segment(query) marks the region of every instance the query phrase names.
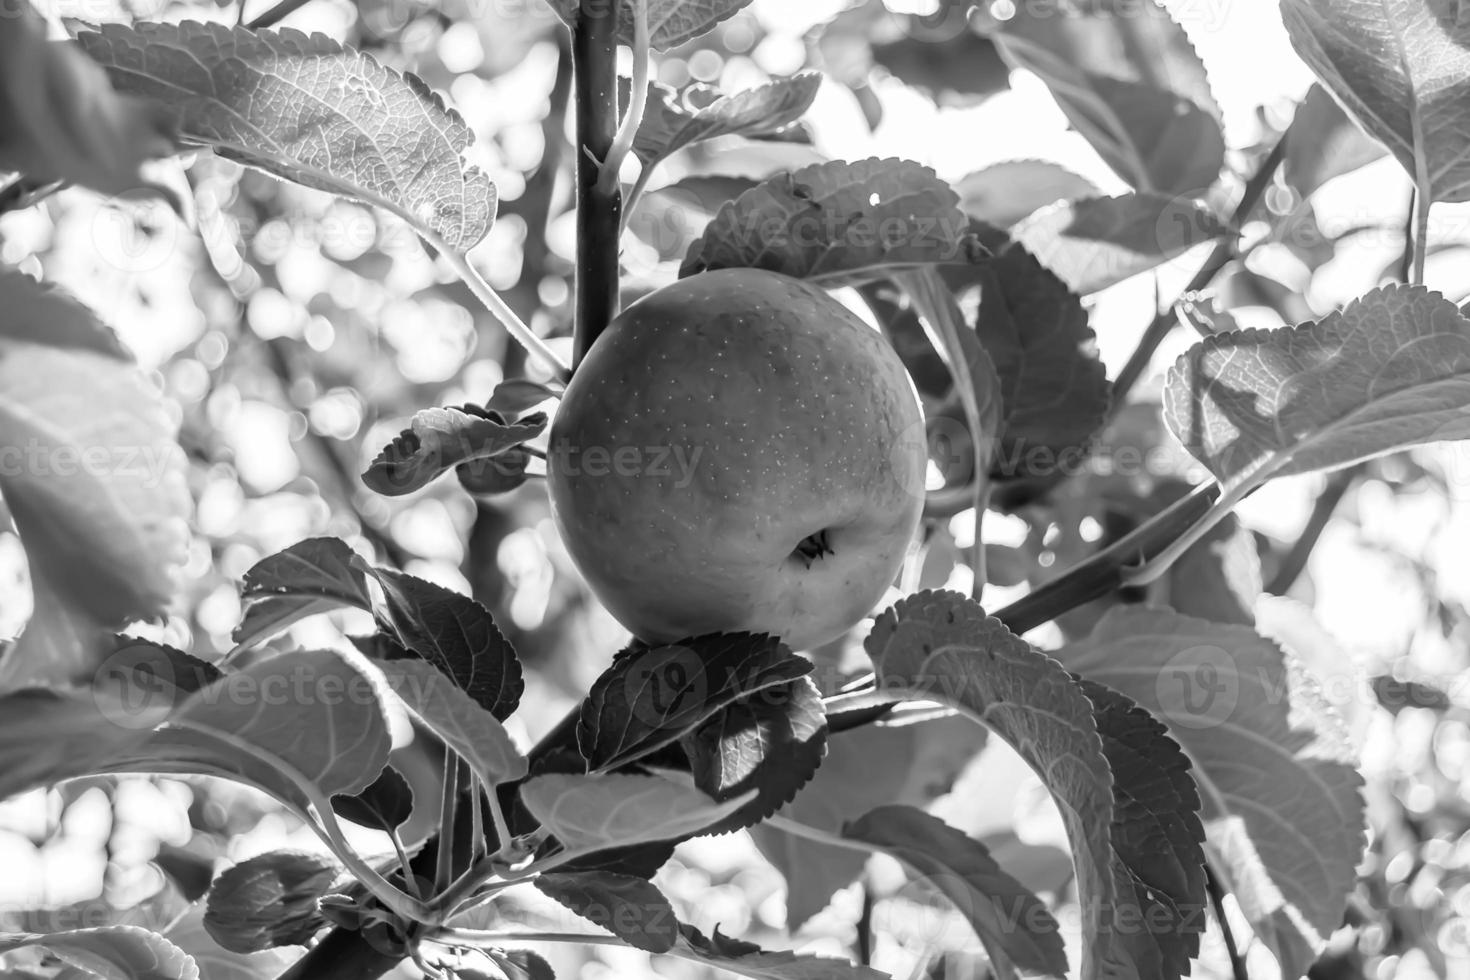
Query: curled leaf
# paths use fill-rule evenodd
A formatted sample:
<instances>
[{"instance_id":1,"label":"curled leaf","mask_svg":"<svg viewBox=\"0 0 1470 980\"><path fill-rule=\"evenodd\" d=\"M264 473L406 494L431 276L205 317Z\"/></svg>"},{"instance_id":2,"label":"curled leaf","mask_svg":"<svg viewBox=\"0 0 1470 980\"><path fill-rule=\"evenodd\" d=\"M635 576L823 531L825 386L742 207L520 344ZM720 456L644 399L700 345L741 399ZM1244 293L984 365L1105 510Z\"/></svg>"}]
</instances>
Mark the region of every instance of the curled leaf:
<instances>
[{"instance_id":1,"label":"curled leaf","mask_svg":"<svg viewBox=\"0 0 1470 980\"><path fill-rule=\"evenodd\" d=\"M437 477L462 463L496 457L542 432L547 424L547 415L536 413L514 423L506 423L500 414L470 404L459 407L426 409L415 414L410 425L380 452L363 475L364 483L376 492L389 496L399 496L421 489Z\"/></svg>"}]
</instances>

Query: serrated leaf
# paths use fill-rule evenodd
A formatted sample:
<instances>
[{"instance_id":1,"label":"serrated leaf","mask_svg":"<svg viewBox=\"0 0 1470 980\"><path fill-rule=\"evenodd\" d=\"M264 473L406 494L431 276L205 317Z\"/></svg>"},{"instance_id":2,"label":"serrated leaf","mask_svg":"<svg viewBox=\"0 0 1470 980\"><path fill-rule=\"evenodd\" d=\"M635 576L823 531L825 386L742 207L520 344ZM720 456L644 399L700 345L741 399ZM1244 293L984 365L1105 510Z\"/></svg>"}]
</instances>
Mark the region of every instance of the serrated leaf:
<instances>
[{"instance_id":1,"label":"serrated leaf","mask_svg":"<svg viewBox=\"0 0 1470 980\"><path fill-rule=\"evenodd\" d=\"M1110 387L1104 367L1095 354L1095 337L1081 302L1060 279L1020 246L1012 246L976 268L982 294L974 326L979 339L992 361L1001 386L1004 423L1000 447L991 473L999 481L1051 475L1032 468L1055 468L1066 452L1078 455L1105 420L1110 402Z\"/></svg>"},{"instance_id":2,"label":"serrated leaf","mask_svg":"<svg viewBox=\"0 0 1470 980\"><path fill-rule=\"evenodd\" d=\"M680 941L669 952L675 956L760 980L891 980L889 974L864 966L853 965L849 961L785 951L769 951L749 942L724 936L717 927L711 937L707 937L696 928L680 923Z\"/></svg>"},{"instance_id":3,"label":"serrated leaf","mask_svg":"<svg viewBox=\"0 0 1470 980\"><path fill-rule=\"evenodd\" d=\"M472 598L402 572L381 568L373 570L387 600L379 613L380 624L403 647L438 668L499 722L514 712L524 688L521 666L509 641L503 636L488 610Z\"/></svg>"},{"instance_id":4,"label":"serrated leaf","mask_svg":"<svg viewBox=\"0 0 1470 980\"><path fill-rule=\"evenodd\" d=\"M1213 184L1222 167L1225 148L1216 105L1204 66L1180 25L1155 1L1084 0L1059 11L1015 6L1014 15L1002 23L982 9L977 19L1011 66L1030 70L1046 83L1070 122L1120 176L1138 190L1174 194L1197 194Z\"/></svg>"},{"instance_id":5,"label":"serrated leaf","mask_svg":"<svg viewBox=\"0 0 1470 980\"><path fill-rule=\"evenodd\" d=\"M1335 99L1319 84L1314 82L1298 107L1286 134L1286 154L1282 169L1284 180L1303 198L1308 197L1329 180L1353 171L1384 156L1386 151L1383 145L1367 136L1359 126L1349 118Z\"/></svg>"},{"instance_id":6,"label":"serrated leaf","mask_svg":"<svg viewBox=\"0 0 1470 980\"><path fill-rule=\"evenodd\" d=\"M500 722L434 665L426 661L399 659L379 664L393 690L404 702L410 711L462 758L487 789L522 778L527 773L527 760L516 747Z\"/></svg>"},{"instance_id":7,"label":"serrated leaf","mask_svg":"<svg viewBox=\"0 0 1470 980\"><path fill-rule=\"evenodd\" d=\"M1207 71L1182 25L1156 0L1065 0L1053 8L1016 6L1014 17L1001 22L983 7L977 10L973 23L984 33L1003 39L1024 38L1054 53L1059 59L1078 68L1116 78L1145 82L1184 96L1216 116L1219 112Z\"/></svg>"},{"instance_id":8,"label":"serrated leaf","mask_svg":"<svg viewBox=\"0 0 1470 980\"><path fill-rule=\"evenodd\" d=\"M656 82L650 85L644 116L632 148L646 169L693 143L730 135L753 136L769 135L790 125L803 115L815 99L822 77L819 73L807 72L787 78L779 78L758 87L714 98L697 107L692 106L673 89ZM623 102L629 98L624 84Z\"/></svg>"},{"instance_id":9,"label":"serrated leaf","mask_svg":"<svg viewBox=\"0 0 1470 980\"><path fill-rule=\"evenodd\" d=\"M335 862L317 853L275 850L240 862L219 875L214 881L207 896L203 926L222 948L237 953L249 953L284 945L305 945L326 922L319 910L318 901L327 892L340 870Z\"/></svg>"},{"instance_id":10,"label":"serrated leaf","mask_svg":"<svg viewBox=\"0 0 1470 980\"><path fill-rule=\"evenodd\" d=\"M241 592L244 614L232 637L238 647L250 646L279 632L305 617L347 606L367 610L371 610L371 598L367 590L366 576L354 562L356 555L346 543L335 537L306 539L256 563L245 575Z\"/></svg>"},{"instance_id":11,"label":"serrated leaf","mask_svg":"<svg viewBox=\"0 0 1470 980\"><path fill-rule=\"evenodd\" d=\"M984 747L986 731L963 718L953 717L915 724L863 726L828 737L826 756L810 781L782 811L781 815L821 831L838 833L846 821L882 804L895 803L923 807L950 789L962 768ZM788 834L763 823L748 828L752 838L766 858L783 874L787 882L786 927L793 934L805 921L826 907L835 891L851 883L868 859L861 853Z\"/></svg>"},{"instance_id":12,"label":"serrated leaf","mask_svg":"<svg viewBox=\"0 0 1470 980\"><path fill-rule=\"evenodd\" d=\"M796 656L774 636L738 633L708 635L651 648L636 645L620 654L592 686L580 710L577 732L578 746L590 769L612 769L671 744L740 698L770 688L784 685L811 672L812 662Z\"/></svg>"},{"instance_id":13,"label":"serrated leaf","mask_svg":"<svg viewBox=\"0 0 1470 980\"><path fill-rule=\"evenodd\" d=\"M875 808L843 827L842 836L874 847L900 860L917 874L920 880L944 894L970 923L993 960L1009 963L1025 972L1059 977L1067 975L1067 958L1059 926L1043 902L998 866L984 845L932 815L914 807L891 805Z\"/></svg>"},{"instance_id":14,"label":"serrated leaf","mask_svg":"<svg viewBox=\"0 0 1470 980\"><path fill-rule=\"evenodd\" d=\"M1441 295L1418 286L1391 285L1370 292L1319 321L1276 330L1248 330L1214 336L1194 346L1171 368L1165 391L1165 418L1170 428L1195 458L1205 464L1227 489L1238 490L1274 477L1336 468L1396 450L1431 442L1470 438L1470 398L1464 391L1470 372L1470 321Z\"/></svg>"},{"instance_id":15,"label":"serrated leaf","mask_svg":"<svg viewBox=\"0 0 1470 980\"><path fill-rule=\"evenodd\" d=\"M539 412L514 423L506 423L501 417L476 406L467 405L460 408L432 408L416 412L409 426L377 455L363 475L363 481L370 489L387 496L399 496L417 491L450 469L463 463L500 456L519 444L540 434L546 428L547 416Z\"/></svg>"},{"instance_id":16,"label":"serrated leaf","mask_svg":"<svg viewBox=\"0 0 1470 980\"><path fill-rule=\"evenodd\" d=\"M1116 169L1125 166L1138 168L1133 173L1118 171L1136 188L1169 195L1202 196L1217 180L1224 165L1225 147L1223 132L1218 118L1177 94L1143 83L1090 74L1085 77L1123 129L1129 152L1125 155L1101 154Z\"/></svg>"},{"instance_id":17,"label":"serrated leaf","mask_svg":"<svg viewBox=\"0 0 1470 980\"><path fill-rule=\"evenodd\" d=\"M1188 759L1177 742L1170 738L1164 725L1127 696L1083 677L1080 686L1094 707L1094 717L1114 779L1115 810L1112 839L1117 853L1139 892L1168 911L1163 920L1184 937L1160 942L1166 970L1188 974L1188 959L1198 952L1199 934L1203 932L1206 906L1205 831L1200 818L1201 802Z\"/></svg>"},{"instance_id":18,"label":"serrated leaf","mask_svg":"<svg viewBox=\"0 0 1470 980\"><path fill-rule=\"evenodd\" d=\"M108 771L208 774L247 782L300 809L306 799L300 781L311 783L325 796L357 794L375 781L387 761L391 738L376 684L335 650L293 651L255 662L190 696L166 724L132 752L113 754Z\"/></svg>"},{"instance_id":19,"label":"serrated leaf","mask_svg":"<svg viewBox=\"0 0 1470 980\"><path fill-rule=\"evenodd\" d=\"M182 214L187 208L174 192L148 174L148 162L174 153L175 141L168 114L143 101L115 94L104 72L71 42L48 42L45 21L27 1L22 3L0 22L0 138L0 171L19 171L38 184L64 180L110 195L132 194L142 190L165 198Z\"/></svg>"},{"instance_id":20,"label":"serrated leaf","mask_svg":"<svg viewBox=\"0 0 1470 980\"><path fill-rule=\"evenodd\" d=\"M194 960L165 938L149 930L132 926L111 926L47 934L19 933L0 933L0 955L28 947L41 947L70 967L107 980L199 980L200 972Z\"/></svg>"},{"instance_id":21,"label":"serrated leaf","mask_svg":"<svg viewBox=\"0 0 1470 980\"><path fill-rule=\"evenodd\" d=\"M751 0L646 0L650 43L655 50L666 50L704 34L748 5ZM631 0L620 0L618 28L619 43L631 45L633 41L633 10ZM579 0L548 0L549 4L568 25L574 25L579 15ZM598 12L606 12L610 4L598 4Z\"/></svg>"},{"instance_id":22,"label":"serrated leaf","mask_svg":"<svg viewBox=\"0 0 1470 980\"><path fill-rule=\"evenodd\" d=\"M602 872L584 872L575 874L543 874L533 882L537 889L584 918L614 934L635 948L654 953L665 953L673 947L679 935L678 921L668 900L652 882L634 876Z\"/></svg>"},{"instance_id":23,"label":"serrated leaf","mask_svg":"<svg viewBox=\"0 0 1470 980\"><path fill-rule=\"evenodd\" d=\"M1439 0L1382 0L1373 4L1356 0L1283 0L1280 11L1295 50L1370 136L1384 143L1430 200L1452 202L1470 201L1470 21Z\"/></svg>"},{"instance_id":24,"label":"serrated leaf","mask_svg":"<svg viewBox=\"0 0 1470 980\"><path fill-rule=\"evenodd\" d=\"M1111 703L1094 703L1083 685L1053 660L1030 647L972 601L955 593L923 592L904 599L879 616L865 644L883 690L904 699L937 700L986 725L1015 748L1057 800L1073 849L1084 916L1082 977L1121 975L1177 980L1198 948L1205 896L1167 891L1154 863L1159 858L1134 846L1139 801L1152 798L1155 773L1140 767L1127 737L1134 730L1117 726ZM1157 732L1148 743L1148 757L1167 771L1178 748ZM1142 931L1126 922L1150 922L1150 928Z\"/></svg>"},{"instance_id":25,"label":"serrated leaf","mask_svg":"<svg viewBox=\"0 0 1470 980\"><path fill-rule=\"evenodd\" d=\"M733 831L763 820L794 798L817 770L826 751L827 723L820 692L809 678L803 677L776 687L767 687L728 706L681 740L697 787L719 802L754 792L754 798L733 815L704 831L715 834Z\"/></svg>"},{"instance_id":26,"label":"serrated leaf","mask_svg":"<svg viewBox=\"0 0 1470 980\"><path fill-rule=\"evenodd\" d=\"M618 774L549 774L532 777L521 786L520 799L541 824L569 850L590 851L654 841L679 839L719 822L748 803L754 794L738 796L721 803L696 788L659 777Z\"/></svg>"},{"instance_id":27,"label":"serrated leaf","mask_svg":"<svg viewBox=\"0 0 1470 980\"><path fill-rule=\"evenodd\" d=\"M1055 204L1037 211L1011 229L1013 237L1074 291L1085 296L1155 267L1197 245L1230 235L1230 229L1205 206L1194 201L1151 193L1135 193L1111 197L1099 197Z\"/></svg>"},{"instance_id":28,"label":"serrated leaf","mask_svg":"<svg viewBox=\"0 0 1470 980\"><path fill-rule=\"evenodd\" d=\"M907 160L871 158L852 162L831 160L770 178L721 208L689 251L678 273L682 278L715 268L756 267L834 286L858 283L897 271L941 263L968 262L985 251L968 231L968 218L959 210L957 194L928 167Z\"/></svg>"},{"instance_id":29,"label":"serrated leaf","mask_svg":"<svg viewBox=\"0 0 1470 980\"><path fill-rule=\"evenodd\" d=\"M951 32L942 26L936 33L931 26L934 18L915 14L898 15L885 7L875 12L905 33L890 41L878 37L892 37L892 31L867 25L859 26L858 30L875 38L870 42L864 37L865 46L870 49L872 62L906 84L933 93L937 103L944 107L973 105L1008 89L1010 72L993 42L969 30L959 30L949 37L942 36ZM875 126L882 109L875 111L864 105L870 124ZM827 49L832 27L831 23L823 29L820 43ZM940 17L951 17L960 12L959 6L952 5ZM861 19L865 12L863 7L847 10ZM851 71L842 71L839 76L844 82ZM860 55L850 60L861 66ZM853 94L858 94L863 86L856 86Z\"/></svg>"},{"instance_id":30,"label":"serrated leaf","mask_svg":"<svg viewBox=\"0 0 1470 980\"><path fill-rule=\"evenodd\" d=\"M999 228L1008 228L1041 207L1063 200L1097 196L1100 192L1092 182L1055 163L1042 160L1014 160L993 164L962 178L953 185L959 195L962 209L973 218Z\"/></svg>"},{"instance_id":31,"label":"serrated leaf","mask_svg":"<svg viewBox=\"0 0 1470 980\"><path fill-rule=\"evenodd\" d=\"M79 302L16 271L0 271L0 304L6 311L0 334L0 489L25 548L36 592L35 615L17 645L0 662L0 689L91 682L93 672L110 650L110 629L128 620L155 618L173 597L176 577L187 552L190 503L182 451L174 440L176 428L155 385L121 352L115 336Z\"/></svg>"},{"instance_id":32,"label":"serrated leaf","mask_svg":"<svg viewBox=\"0 0 1470 980\"><path fill-rule=\"evenodd\" d=\"M1109 611L1087 639L1058 651L1067 666L1130 696L1165 720L1193 761L1195 778L1201 787L1211 844L1229 843L1233 827L1242 827L1249 845L1223 847L1243 907L1252 906L1252 921L1264 921L1283 909L1282 899L1303 916L1313 934L1302 937L1316 951L1340 924L1364 844L1362 780L1350 760L1345 741L1309 684L1277 646L1244 626L1211 623L1165 610L1126 606ZM1261 875L1269 876L1270 887L1260 885Z\"/></svg>"},{"instance_id":33,"label":"serrated leaf","mask_svg":"<svg viewBox=\"0 0 1470 980\"><path fill-rule=\"evenodd\" d=\"M100 666L93 680L93 690L109 689L121 695L132 705L171 708L181 703L184 697L220 680L224 675L217 666L163 643L118 633L112 639L112 652Z\"/></svg>"},{"instance_id":34,"label":"serrated leaf","mask_svg":"<svg viewBox=\"0 0 1470 980\"><path fill-rule=\"evenodd\" d=\"M466 252L486 235L495 217L496 193L486 174L463 156L473 137L463 120L413 74L401 74L321 34L306 35L290 29L253 31L219 24L186 21L178 24L140 22L134 26L108 25L77 37L84 49L105 68L116 89L174 113L181 138L282 178L384 207L457 252Z\"/></svg>"}]
</instances>

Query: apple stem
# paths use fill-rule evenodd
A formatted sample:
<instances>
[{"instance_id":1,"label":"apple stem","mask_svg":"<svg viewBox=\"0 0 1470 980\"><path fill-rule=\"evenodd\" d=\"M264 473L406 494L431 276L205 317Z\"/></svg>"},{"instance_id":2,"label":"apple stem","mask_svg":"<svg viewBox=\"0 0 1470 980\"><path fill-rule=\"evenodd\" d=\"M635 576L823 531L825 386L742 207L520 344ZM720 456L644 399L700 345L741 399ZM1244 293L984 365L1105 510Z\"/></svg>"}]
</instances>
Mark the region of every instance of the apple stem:
<instances>
[{"instance_id":1,"label":"apple stem","mask_svg":"<svg viewBox=\"0 0 1470 980\"><path fill-rule=\"evenodd\" d=\"M576 134L576 259L573 369L617 312L619 300L619 244L622 202L620 184L614 179L608 187L601 182L603 161L608 161L616 139L619 122L616 59L619 4L598 0L580 0L579 14L572 29Z\"/></svg>"}]
</instances>

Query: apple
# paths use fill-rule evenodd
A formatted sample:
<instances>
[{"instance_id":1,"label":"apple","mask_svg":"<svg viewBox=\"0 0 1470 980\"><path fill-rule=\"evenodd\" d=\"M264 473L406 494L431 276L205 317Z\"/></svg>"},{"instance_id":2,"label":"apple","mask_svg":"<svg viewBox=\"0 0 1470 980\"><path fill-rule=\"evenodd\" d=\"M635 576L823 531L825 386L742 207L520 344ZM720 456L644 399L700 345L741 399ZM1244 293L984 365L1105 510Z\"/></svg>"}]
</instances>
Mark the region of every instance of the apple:
<instances>
[{"instance_id":1,"label":"apple","mask_svg":"<svg viewBox=\"0 0 1470 980\"><path fill-rule=\"evenodd\" d=\"M627 307L592 345L565 390L549 434L547 473L553 513L565 546L594 593L614 617L642 641L662 643L711 632L748 631L775 634L794 649L808 649L839 636L872 611L899 570L920 519L927 461L921 408L909 375L884 336L819 287L784 275L750 268L704 272L659 289Z\"/></svg>"}]
</instances>

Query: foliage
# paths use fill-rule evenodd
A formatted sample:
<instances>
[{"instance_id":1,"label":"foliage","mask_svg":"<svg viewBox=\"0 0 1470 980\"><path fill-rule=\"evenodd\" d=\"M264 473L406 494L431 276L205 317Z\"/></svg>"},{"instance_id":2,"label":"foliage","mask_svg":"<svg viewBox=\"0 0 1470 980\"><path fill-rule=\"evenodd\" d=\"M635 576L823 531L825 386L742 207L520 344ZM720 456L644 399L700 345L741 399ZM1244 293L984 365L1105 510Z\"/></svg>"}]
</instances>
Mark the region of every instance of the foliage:
<instances>
[{"instance_id":1,"label":"foliage","mask_svg":"<svg viewBox=\"0 0 1470 980\"><path fill-rule=\"evenodd\" d=\"M1409 677L1400 650L1357 687L1338 643L1314 617L1308 561L1343 501L1459 491L1432 447L1467 439L1470 305L1425 284L1431 256L1467 245L1430 236L1430 216L1467 198L1470 24L1430 0L1281 0L1285 35L1316 78L1289 120L1263 110L1249 141L1236 135L1187 21L1156 3L938 4L925 16L868 0L790 34L743 0L562 0L510 10L445 0L406 6L363 0L337 15L291 0L264 11L228 0L105 17L61 4L75 40L52 41L38 8L0 21L0 199L0 497L33 597L0 650L0 795L124 813L129 786L192 799L183 833L152 857L163 887L118 899L98 923L31 908L0 923L0 967L17 977L373 977L411 963L426 976L550 979L567 966L525 945L612 946L767 980L942 976L979 962L989 974L1173 980L1193 972L1375 977L1410 953L1443 972L1464 892L1462 772L1441 758L1412 773L1377 761L1366 732L1420 724L1466 736L1456 693ZM819 650L793 650L776 635L714 631L655 646L617 632L587 596L549 519L546 432L575 360L608 324L600 297L630 300L677 279L725 268L776 271L835 291L894 344L922 401L931 470L922 529L900 579L868 625ZM914 153L831 153L838 102L875 132L896 104L986 108L1009 83L982 63L1028 72L1071 128L1070 155L1048 160L995 126L967 173ZM1334 183L1387 163L1414 196L1383 275L1324 305L1314 290L1355 231L1331 238L1319 224ZM760 928L720 930L732 889L699 861L751 841L785 880L786 905ZM1294 478L1332 474L1292 541L1274 540L1237 514ZM1442 647L1462 643L1470 619L1423 560L1378 542L1417 581ZM109 277L65 272L78 249L106 250L111 220L133 229ZM1145 324L1113 364L1118 298L1143 286ZM1022 769L1052 834L1011 833ZM154 346L126 320L190 324ZM1163 350L1177 357L1157 392L1143 383ZM291 833L248 850L268 815ZM1168 348L1181 322L1202 336Z\"/></svg>"}]
</instances>

